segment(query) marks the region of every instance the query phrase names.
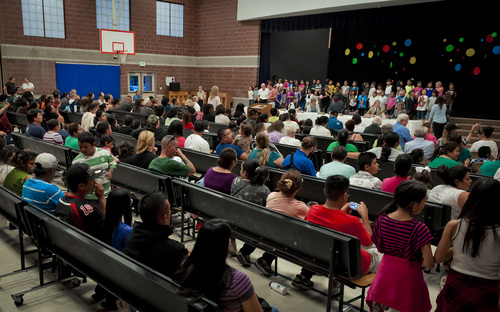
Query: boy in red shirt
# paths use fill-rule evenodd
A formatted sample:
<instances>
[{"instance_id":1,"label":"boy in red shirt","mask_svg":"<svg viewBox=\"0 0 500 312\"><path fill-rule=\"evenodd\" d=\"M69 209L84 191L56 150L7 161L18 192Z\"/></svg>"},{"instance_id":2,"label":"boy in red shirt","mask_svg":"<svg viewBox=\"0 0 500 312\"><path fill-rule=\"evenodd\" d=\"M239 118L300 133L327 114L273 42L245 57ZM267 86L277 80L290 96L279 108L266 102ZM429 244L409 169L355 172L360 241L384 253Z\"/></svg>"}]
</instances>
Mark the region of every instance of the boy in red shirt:
<instances>
[{"instance_id":1,"label":"boy in red shirt","mask_svg":"<svg viewBox=\"0 0 500 312\"><path fill-rule=\"evenodd\" d=\"M361 219L350 215L352 210L350 207L351 202L347 202L349 194L349 179L340 175L333 175L326 179L324 192L327 198L325 205L317 205L311 206L306 216L305 220L324 226L337 231L357 237L363 247L368 247L372 246L371 236L372 232L368 217L368 213L366 205L362 202L357 206L357 211ZM381 256L375 247L371 248L361 248L361 263L363 275L370 272L376 272ZM314 273L302 267L301 273L296 275L292 283L294 287L302 289L311 289L315 284L310 280Z\"/></svg>"}]
</instances>

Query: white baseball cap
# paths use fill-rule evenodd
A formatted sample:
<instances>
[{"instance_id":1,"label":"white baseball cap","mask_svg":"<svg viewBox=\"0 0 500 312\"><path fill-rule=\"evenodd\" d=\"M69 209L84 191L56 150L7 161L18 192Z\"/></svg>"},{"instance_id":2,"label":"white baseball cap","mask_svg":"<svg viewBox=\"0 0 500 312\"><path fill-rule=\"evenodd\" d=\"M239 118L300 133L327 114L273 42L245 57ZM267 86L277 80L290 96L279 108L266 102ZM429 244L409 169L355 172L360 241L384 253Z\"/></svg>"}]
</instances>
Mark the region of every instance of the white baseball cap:
<instances>
[{"instance_id":1,"label":"white baseball cap","mask_svg":"<svg viewBox=\"0 0 500 312\"><path fill-rule=\"evenodd\" d=\"M40 153L36 158L35 163L38 167L38 163L43 169L49 169L56 168L58 162L57 158L53 155L49 153Z\"/></svg>"}]
</instances>

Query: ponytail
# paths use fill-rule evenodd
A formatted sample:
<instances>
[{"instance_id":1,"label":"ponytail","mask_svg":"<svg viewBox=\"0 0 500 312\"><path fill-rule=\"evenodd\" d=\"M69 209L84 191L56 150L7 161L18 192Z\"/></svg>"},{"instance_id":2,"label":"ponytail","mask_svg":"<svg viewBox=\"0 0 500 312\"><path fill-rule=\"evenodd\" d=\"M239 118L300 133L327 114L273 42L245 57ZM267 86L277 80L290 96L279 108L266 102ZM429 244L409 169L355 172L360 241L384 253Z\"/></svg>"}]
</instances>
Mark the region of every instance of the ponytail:
<instances>
[{"instance_id":1,"label":"ponytail","mask_svg":"<svg viewBox=\"0 0 500 312\"><path fill-rule=\"evenodd\" d=\"M349 135L348 131L345 129L341 129L338 134L338 141L340 146L344 146L345 147L347 143L347 138L348 140Z\"/></svg>"},{"instance_id":2,"label":"ponytail","mask_svg":"<svg viewBox=\"0 0 500 312\"><path fill-rule=\"evenodd\" d=\"M270 141L268 136L264 133L259 132L256 136L255 140L257 148L261 149L262 150L260 154L258 159L258 163L263 166L267 166L269 163L270 154L271 152L269 146Z\"/></svg>"},{"instance_id":3,"label":"ponytail","mask_svg":"<svg viewBox=\"0 0 500 312\"><path fill-rule=\"evenodd\" d=\"M390 132L386 132L383 136L383 140L384 142L382 146L380 161L387 162L391 154L392 150L397 144L399 141L399 136L396 132L388 131Z\"/></svg>"},{"instance_id":4,"label":"ponytail","mask_svg":"<svg viewBox=\"0 0 500 312\"><path fill-rule=\"evenodd\" d=\"M386 214L394 212L398 209L401 208L411 213L412 213L412 207L411 207L413 203L420 203L424 199L427 194L427 187L422 182L413 180L408 180L400 183L396 189L395 189L393 201L389 204L382 210L381 214Z\"/></svg>"},{"instance_id":5,"label":"ponytail","mask_svg":"<svg viewBox=\"0 0 500 312\"><path fill-rule=\"evenodd\" d=\"M444 165L442 165L437 168L437 173L438 177L442 179L444 183L451 186L456 187L455 179L461 181L465 178L466 174L470 172L470 171L467 167L461 166L454 166L450 168L448 168Z\"/></svg>"},{"instance_id":6,"label":"ponytail","mask_svg":"<svg viewBox=\"0 0 500 312\"><path fill-rule=\"evenodd\" d=\"M242 165L243 169L246 173L251 185L257 185L262 186L265 182L267 179L269 174L268 171L267 167L263 166L260 166L258 162L252 159L248 159L244 161Z\"/></svg>"}]
</instances>

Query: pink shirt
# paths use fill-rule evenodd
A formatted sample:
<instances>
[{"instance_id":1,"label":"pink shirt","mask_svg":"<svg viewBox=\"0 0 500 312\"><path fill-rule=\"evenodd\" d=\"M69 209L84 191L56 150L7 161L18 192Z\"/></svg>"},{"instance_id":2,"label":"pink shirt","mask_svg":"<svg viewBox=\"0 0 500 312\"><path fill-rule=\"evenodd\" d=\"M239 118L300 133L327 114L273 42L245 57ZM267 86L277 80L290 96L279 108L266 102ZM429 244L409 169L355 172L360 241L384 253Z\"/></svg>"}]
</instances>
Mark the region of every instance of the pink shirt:
<instances>
[{"instance_id":1,"label":"pink shirt","mask_svg":"<svg viewBox=\"0 0 500 312\"><path fill-rule=\"evenodd\" d=\"M396 97L389 97L387 101L387 109L390 109L396 105Z\"/></svg>"},{"instance_id":2,"label":"pink shirt","mask_svg":"<svg viewBox=\"0 0 500 312\"><path fill-rule=\"evenodd\" d=\"M266 203L266 208L270 209L301 219L305 219L309 209L305 203L296 199L292 197L287 197L282 195L278 192L273 192L268 195Z\"/></svg>"},{"instance_id":3,"label":"pink shirt","mask_svg":"<svg viewBox=\"0 0 500 312\"><path fill-rule=\"evenodd\" d=\"M382 182L381 190L387 192L394 193L395 190L400 183L406 180L408 180L408 177L403 177L396 176L389 178L385 178Z\"/></svg>"},{"instance_id":4,"label":"pink shirt","mask_svg":"<svg viewBox=\"0 0 500 312\"><path fill-rule=\"evenodd\" d=\"M432 141L436 147L437 143L437 140L435 136L428 133L427 134L427 135L425 139L426 140Z\"/></svg>"}]
</instances>

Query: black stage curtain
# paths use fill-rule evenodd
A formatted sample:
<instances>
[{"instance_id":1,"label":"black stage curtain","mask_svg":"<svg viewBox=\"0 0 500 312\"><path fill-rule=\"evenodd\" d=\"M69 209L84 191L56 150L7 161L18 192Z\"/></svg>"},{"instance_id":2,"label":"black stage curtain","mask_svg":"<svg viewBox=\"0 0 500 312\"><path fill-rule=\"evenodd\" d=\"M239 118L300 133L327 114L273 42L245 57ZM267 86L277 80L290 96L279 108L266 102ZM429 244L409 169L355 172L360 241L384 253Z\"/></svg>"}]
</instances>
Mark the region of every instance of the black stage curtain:
<instances>
[{"instance_id":1,"label":"black stage curtain","mask_svg":"<svg viewBox=\"0 0 500 312\"><path fill-rule=\"evenodd\" d=\"M498 10L491 0L467 6L455 1L438 2L314 15L266 20L262 20L262 35L272 32L326 28L332 28L327 75L326 78L341 82L346 78L350 83L356 79L358 83L374 81L385 84L386 79L401 80L406 84L406 79L422 80L424 89L428 81L442 81L446 91L450 82L456 83L457 99L454 108L454 114L470 117L500 118L500 105L488 100L492 92L496 93L500 80L497 73L500 68L499 41L498 32L500 32ZM269 78L269 70L261 69L261 81ZM300 80L300 72L296 76Z\"/></svg>"}]
</instances>

